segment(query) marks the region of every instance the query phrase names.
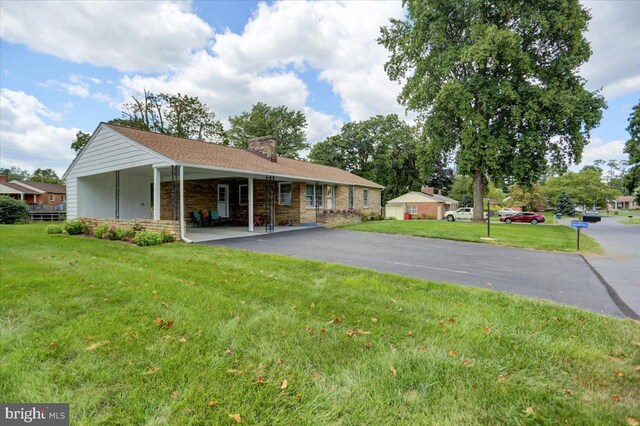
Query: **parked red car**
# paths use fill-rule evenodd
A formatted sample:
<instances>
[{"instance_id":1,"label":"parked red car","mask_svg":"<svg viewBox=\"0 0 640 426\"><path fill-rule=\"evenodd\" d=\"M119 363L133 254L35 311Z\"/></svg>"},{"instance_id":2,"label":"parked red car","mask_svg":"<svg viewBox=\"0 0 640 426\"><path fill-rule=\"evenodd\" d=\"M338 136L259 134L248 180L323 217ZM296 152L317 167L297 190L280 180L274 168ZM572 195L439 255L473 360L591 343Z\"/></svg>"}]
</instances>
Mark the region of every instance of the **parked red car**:
<instances>
[{"instance_id":1,"label":"parked red car","mask_svg":"<svg viewBox=\"0 0 640 426\"><path fill-rule=\"evenodd\" d=\"M513 222L519 222L535 224L545 222L545 217L541 214L526 212L520 212L513 215L500 217L499 221L509 224Z\"/></svg>"}]
</instances>

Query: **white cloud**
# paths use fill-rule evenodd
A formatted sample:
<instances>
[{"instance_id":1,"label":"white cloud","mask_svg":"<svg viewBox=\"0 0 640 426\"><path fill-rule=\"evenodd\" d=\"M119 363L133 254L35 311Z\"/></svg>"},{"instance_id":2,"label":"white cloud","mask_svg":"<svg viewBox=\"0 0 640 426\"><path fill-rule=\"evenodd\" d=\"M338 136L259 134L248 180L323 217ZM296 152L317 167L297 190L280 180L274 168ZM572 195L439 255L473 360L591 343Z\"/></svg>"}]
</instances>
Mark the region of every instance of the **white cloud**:
<instances>
[{"instance_id":1,"label":"white cloud","mask_svg":"<svg viewBox=\"0 0 640 426\"><path fill-rule=\"evenodd\" d=\"M400 87L388 79L383 68L388 52L376 43L380 25L385 25L391 17L402 16L401 2L277 2L270 5L261 2L240 35L228 30L215 36L211 44L211 53L203 49L193 55L189 63L160 76L135 76L122 78L123 92L148 90L190 93L204 100L223 118L237 114L259 101L274 105L283 104L295 109L304 109L309 90L296 72L309 67L318 70L320 79L326 81L340 98L342 108L352 120L364 120L375 114L404 113L395 100ZM319 132L309 126L309 141L316 142L317 135L329 133ZM327 129L335 129L334 124L324 120Z\"/></svg>"},{"instance_id":2,"label":"white cloud","mask_svg":"<svg viewBox=\"0 0 640 426\"><path fill-rule=\"evenodd\" d=\"M50 110L35 97L20 91L15 91L4 88L0 90L0 137L3 166L16 166L34 169L38 167L53 168L59 173L63 172L74 157L70 145L79 129L59 127L45 123L45 119L54 120L59 120L61 115Z\"/></svg>"},{"instance_id":3,"label":"white cloud","mask_svg":"<svg viewBox=\"0 0 640 426\"><path fill-rule=\"evenodd\" d=\"M330 136L338 133L344 123L340 118L315 110L308 107L304 111L308 122L307 133L307 139L310 143L314 144L325 139Z\"/></svg>"},{"instance_id":4,"label":"white cloud","mask_svg":"<svg viewBox=\"0 0 640 426\"><path fill-rule=\"evenodd\" d=\"M68 82L59 81L54 79L50 79L43 83L37 83L41 86L55 89L63 92L71 96L75 96L83 98L91 98L107 104L112 108L119 111L121 108L122 102L120 99L116 99L106 93L93 90L98 86L101 86L103 83L100 79L79 74L70 75Z\"/></svg>"},{"instance_id":5,"label":"white cloud","mask_svg":"<svg viewBox=\"0 0 640 426\"><path fill-rule=\"evenodd\" d=\"M53 55L69 61L111 67L123 71L162 71L188 61L192 50L205 47L213 32L209 25L190 11L190 2L106 1L77 2L57 1L19 1L5 0L0 3L0 37L9 42L26 44L32 50Z\"/></svg>"},{"instance_id":6,"label":"white cloud","mask_svg":"<svg viewBox=\"0 0 640 426\"><path fill-rule=\"evenodd\" d=\"M608 100L626 94L640 91L640 24L640 2L634 0L622 1L604 1L582 0L583 4L591 11L592 17L586 39L590 40L593 53L589 61L582 68L582 74L589 82L589 88L594 89L603 87L603 93Z\"/></svg>"},{"instance_id":7,"label":"white cloud","mask_svg":"<svg viewBox=\"0 0 640 426\"><path fill-rule=\"evenodd\" d=\"M625 140L617 140L607 141L597 138L593 138L589 144L585 147L581 162L577 168L580 168L585 165L590 165L596 160L601 159L606 161L611 160L618 160L629 159L623 151L625 144Z\"/></svg>"}]
</instances>

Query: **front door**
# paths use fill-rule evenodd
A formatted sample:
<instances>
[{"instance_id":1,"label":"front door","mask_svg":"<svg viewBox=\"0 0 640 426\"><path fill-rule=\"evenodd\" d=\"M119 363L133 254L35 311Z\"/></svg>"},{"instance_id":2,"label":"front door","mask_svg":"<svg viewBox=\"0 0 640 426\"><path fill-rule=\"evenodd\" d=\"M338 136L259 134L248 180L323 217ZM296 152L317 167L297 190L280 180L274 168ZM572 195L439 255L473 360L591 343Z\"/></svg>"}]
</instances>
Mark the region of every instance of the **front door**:
<instances>
[{"instance_id":1,"label":"front door","mask_svg":"<svg viewBox=\"0 0 640 426\"><path fill-rule=\"evenodd\" d=\"M332 186L328 186L327 189L327 209L334 209L334 187Z\"/></svg>"},{"instance_id":2,"label":"front door","mask_svg":"<svg viewBox=\"0 0 640 426\"><path fill-rule=\"evenodd\" d=\"M218 184L217 207L217 209L221 218L229 218L229 185Z\"/></svg>"}]
</instances>

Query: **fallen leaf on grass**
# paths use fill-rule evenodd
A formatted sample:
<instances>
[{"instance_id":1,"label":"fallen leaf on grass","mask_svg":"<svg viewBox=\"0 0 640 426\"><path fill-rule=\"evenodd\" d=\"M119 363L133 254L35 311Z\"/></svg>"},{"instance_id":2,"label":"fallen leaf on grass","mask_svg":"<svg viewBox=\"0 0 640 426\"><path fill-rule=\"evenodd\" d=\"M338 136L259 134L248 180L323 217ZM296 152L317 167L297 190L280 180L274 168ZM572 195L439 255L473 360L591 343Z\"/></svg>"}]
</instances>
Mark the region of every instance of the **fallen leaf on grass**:
<instances>
[{"instance_id":1,"label":"fallen leaf on grass","mask_svg":"<svg viewBox=\"0 0 640 426\"><path fill-rule=\"evenodd\" d=\"M312 331L312 329L310 325L306 325L305 329L307 333L311 333Z\"/></svg>"},{"instance_id":2,"label":"fallen leaf on grass","mask_svg":"<svg viewBox=\"0 0 640 426\"><path fill-rule=\"evenodd\" d=\"M321 374L317 371L313 373L313 377L315 380L319 380L321 378Z\"/></svg>"},{"instance_id":3,"label":"fallen leaf on grass","mask_svg":"<svg viewBox=\"0 0 640 426\"><path fill-rule=\"evenodd\" d=\"M371 318L371 320L373 323L377 323L378 321L378 319L376 318Z\"/></svg>"},{"instance_id":4,"label":"fallen leaf on grass","mask_svg":"<svg viewBox=\"0 0 640 426\"><path fill-rule=\"evenodd\" d=\"M359 329L355 330L350 330L346 332L347 335L351 337L352 337L355 335L367 335L371 333L366 331L365 331L362 329Z\"/></svg>"},{"instance_id":5,"label":"fallen leaf on grass","mask_svg":"<svg viewBox=\"0 0 640 426\"><path fill-rule=\"evenodd\" d=\"M180 395L179 394L177 391L173 391L170 396L175 399L176 398Z\"/></svg>"},{"instance_id":6,"label":"fallen leaf on grass","mask_svg":"<svg viewBox=\"0 0 640 426\"><path fill-rule=\"evenodd\" d=\"M533 407L530 406L528 407L524 410L527 415L531 415L535 412L534 411Z\"/></svg>"},{"instance_id":7,"label":"fallen leaf on grass","mask_svg":"<svg viewBox=\"0 0 640 426\"><path fill-rule=\"evenodd\" d=\"M283 362L282 358L278 358L277 360L277 364L282 364Z\"/></svg>"},{"instance_id":8,"label":"fallen leaf on grass","mask_svg":"<svg viewBox=\"0 0 640 426\"><path fill-rule=\"evenodd\" d=\"M84 348L85 351L93 351L108 343L108 341L104 341L100 342L97 342L89 346Z\"/></svg>"},{"instance_id":9,"label":"fallen leaf on grass","mask_svg":"<svg viewBox=\"0 0 640 426\"><path fill-rule=\"evenodd\" d=\"M217 406L217 402L213 401L210 401L208 404L209 407L213 407Z\"/></svg>"},{"instance_id":10,"label":"fallen leaf on grass","mask_svg":"<svg viewBox=\"0 0 640 426\"><path fill-rule=\"evenodd\" d=\"M627 418L626 419L626 423L631 426L638 426L639 424L638 420L634 419L636 418L629 417Z\"/></svg>"},{"instance_id":11,"label":"fallen leaf on grass","mask_svg":"<svg viewBox=\"0 0 640 426\"><path fill-rule=\"evenodd\" d=\"M56 341L54 340L52 340L50 344L50 348L53 349L56 347Z\"/></svg>"},{"instance_id":12,"label":"fallen leaf on grass","mask_svg":"<svg viewBox=\"0 0 640 426\"><path fill-rule=\"evenodd\" d=\"M299 401L301 400L302 396L301 394L296 394L295 397L296 400Z\"/></svg>"},{"instance_id":13,"label":"fallen leaf on grass","mask_svg":"<svg viewBox=\"0 0 640 426\"><path fill-rule=\"evenodd\" d=\"M161 302L161 304L164 308L168 308L168 304L165 302Z\"/></svg>"},{"instance_id":14,"label":"fallen leaf on grass","mask_svg":"<svg viewBox=\"0 0 640 426\"><path fill-rule=\"evenodd\" d=\"M241 414L228 414L229 418L235 421L237 422L235 423L242 423L243 421L240 415Z\"/></svg>"},{"instance_id":15,"label":"fallen leaf on grass","mask_svg":"<svg viewBox=\"0 0 640 426\"><path fill-rule=\"evenodd\" d=\"M228 356L230 356L233 352L231 348L227 348L225 351L225 354Z\"/></svg>"},{"instance_id":16,"label":"fallen leaf on grass","mask_svg":"<svg viewBox=\"0 0 640 426\"><path fill-rule=\"evenodd\" d=\"M188 342L187 341L187 339L183 337L178 340L182 343Z\"/></svg>"},{"instance_id":17,"label":"fallen leaf on grass","mask_svg":"<svg viewBox=\"0 0 640 426\"><path fill-rule=\"evenodd\" d=\"M330 322L331 323L340 323L342 320L342 318L338 316L334 317Z\"/></svg>"},{"instance_id":18,"label":"fallen leaf on grass","mask_svg":"<svg viewBox=\"0 0 640 426\"><path fill-rule=\"evenodd\" d=\"M413 333L414 332L410 331L407 333L409 337L413 337Z\"/></svg>"},{"instance_id":19,"label":"fallen leaf on grass","mask_svg":"<svg viewBox=\"0 0 640 426\"><path fill-rule=\"evenodd\" d=\"M322 327L319 331L321 332L319 333L323 333L323 334L327 332L326 328Z\"/></svg>"},{"instance_id":20,"label":"fallen leaf on grass","mask_svg":"<svg viewBox=\"0 0 640 426\"><path fill-rule=\"evenodd\" d=\"M640 341L634 341L631 343L635 346L636 346L640 347Z\"/></svg>"},{"instance_id":21,"label":"fallen leaf on grass","mask_svg":"<svg viewBox=\"0 0 640 426\"><path fill-rule=\"evenodd\" d=\"M372 347L372 341L371 343L370 341L366 343L365 346L367 349L371 349Z\"/></svg>"},{"instance_id":22,"label":"fallen leaf on grass","mask_svg":"<svg viewBox=\"0 0 640 426\"><path fill-rule=\"evenodd\" d=\"M467 367L471 367L471 360L470 362L469 358L465 358L463 362L463 365Z\"/></svg>"},{"instance_id":23,"label":"fallen leaf on grass","mask_svg":"<svg viewBox=\"0 0 640 426\"><path fill-rule=\"evenodd\" d=\"M243 372L242 370L232 369L228 369L227 372L228 374L241 375L243 374Z\"/></svg>"},{"instance_id":24,"label":"fallen leaf on grass","mask_svg":"<svg viewBox=\"0 0 640 426\"><path fill-rule=\"evenodd\" d=\"M612 395L612 400L615 402L621 402L622 400L621 396L617 394L613 394L615 395Z\"/></svg>"},{"instance_id":25,"label":"fallen leaf on grass","mask_svg":"<svg viewBox=\"0 0 640 426\"><path fill-rule=\"evenodd\" d=\"M154 374L161 369L157 367L153 367L151 368L150 368L141 374L145 375L149 375Z\"/></svg>"},{"instance_id":26,"label":"fallen leaf on grass","mask_svg":"<svg viewBox=\"0 0 640 426\"><path fill-rule=\"evenodd\" d=\"M259 375L256 382L259 383L264 383L265 381L264 376L260 375L260 377Z\"/></svg>"},{"instance_id":27,"label":"fallen leaf on grass","mask_svg":"<svg viewBox=\"0 0 640 426\"><path fill-rule=\"evenodd\" d=\"M390 365L390 370L392 374L394 377L397 376L397 369L395 367L391 366Z\"/></svg>"},{"instance_id":28,"label":"fallen leaf on grass","mask_svg":"<svg viewBox=\"0 0 640 426\"><path fill-rule=\"evenodd\" d=\"M507 380L506 376L502 374L499 374L498 376L498 380L499 382L503 382Z\"/></svg>"},{"instance_id":29,"label":"fallen leaf on grass","mask_svg":"<svg viewBox=\"0 0 640 426\"><path fill-rule=\"evenodd\" d=\"M156 291L152 291L152 300L155 301L157 300L157 293Z\"/></svg>"},{"instance_id":30,"label":"fallen leaf on grass","mask_svg":"<svg viewBox=\"0 0 640 426\"><path fill-rule=\"evenodd\" d=\"M620 370L615 370L614 372L614 376L615 375L618 377L624 376L623 372Z\"/></svg>"},{"instance_id":31,"label":"fallen leaf on grass","mask_svg":"<svg viewBox=\"0 0 640 426\"><path fill-rule=\"evenodd\" d=\"M282 383L280 388L283 390L285 390L287 388L288 384L288 380L286 379L284 379Z\"/></svg>"},{"instance_id":32,"label":"fallen leaf on grass","mask_svg":"<svg viewBox=\"0 0 640 426\"><path fill-rule=\"evenodd\" d=\"M448 322L453 324L457 322L456 321L454 317L452 317L448 319Z\"/></svg>"},{"instance_id":33,"label":"fallen leaf on grass","mask_svg":"<svg viewBox=\"0 0 640 426\"><path fill-rule=\"evenodd\" d=\"M573 396L573 392L569 389L566 389L565 392L566 395L569 396Z\"/></svg>"},{"instance_id":34,"label":"fallen leaf on grass","mask_svg":"<svg viewBox=\"0 0 640 426\"><path fill-rule=\"evenodd\" d=\"M488 326L486 327L485 328L484 326L483 331L488 334L491 332L492 328L493 327Z\"/></svg>"},{"instance_id":35,"label":"fallen leaf on grass","mask_svg":"<svg viewBox=\"0 0 640 426\"><path fill-rule=\"evenodd\" d=\"M160 328L164 329L168 329L172 327L174 325L174 321L172 320L168 320L168 321L160 317L159 317L154 320L154 321L156 325Z\"/></svg>"},{"instance_id":36,"label":"fallen leaf on grass","mask_svg":"<svg viewBox=\"0 0 640 426\"><path fill-rule=\"evenodd\" d=\"M455 351L449 351L449 356L453 357L457 356L457 352Z\"/></svg>"},{"instance_id":37,"label":"fallen leaf on grass","mask_svg":"<svg viewBox=\"0 0 640 426\"><path fill-rule=\"evenodd\" d=\"M423 345L418 347L418 351L422 352L426 351L427 348L425 348L427 347Z\"/></svg>"}]
</instances>

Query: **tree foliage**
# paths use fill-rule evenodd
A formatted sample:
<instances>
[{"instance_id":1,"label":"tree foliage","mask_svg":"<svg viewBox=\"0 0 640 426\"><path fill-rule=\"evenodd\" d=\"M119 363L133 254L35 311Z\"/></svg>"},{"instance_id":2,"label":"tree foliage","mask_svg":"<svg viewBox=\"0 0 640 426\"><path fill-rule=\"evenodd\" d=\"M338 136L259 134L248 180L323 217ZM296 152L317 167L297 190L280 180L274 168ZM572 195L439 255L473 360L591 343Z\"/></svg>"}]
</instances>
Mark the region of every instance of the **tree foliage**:
<instances>
[{"instance_id":1,"label":"tree foliage","mask_svg":"<svg viewBox=\"0 0 640 426\"><path fill-rule=\"evenodd\" d=\"M9 181L14 180L19 180L24 181L29 180L31 175L29 171L15 166L8 168L4 168L0 169L0 175L6 175Z\"/></svg>"},{"instance_id":2,"label":"tree foliage","mask_svg":"<svg viewBox=\"0 0 640 426\"><path fill-rule=\"evenodd\" d=\"M567 194L578 204L588 207L598 206L602 207L606 207L607 202L614 199L621 194L619 191L609 187L602 181L602 177L600 172L591 168L584 167L580 172L569 172L560 176L549 178L543 186L543 190L549 201L552 205L557 205L559 195L563 193Z\"/></svg>"},{"instance_id":3,"label":"tree foliage","mask_svg":"<svg viewBox=\"0 0 640 426\"><path fill-rule=\"evenodd\" d=\"M216 119L215 114L207 105L198 98L179 94L168 94L164 93L154 94L145 90L143 97L132 96L132 101L123 105L122 110L122 118L111 120L109 123L162 133L184 138L210 142L225 143L225 135L222 123Z\"/></svg>"},{"instance_id":4,"label":"tree foliage","mask_svg":"<svg viewBox=\"0 0 640 426\"><path fill-rule=\"evenodd\" d=\"M251 110L229 118L230 126L228 133L229 142L234 146L246 149L249 139L268 135L273 136L277 139L277 155L292 158L299 158L300 151L308 149L310 145L306 141L306 133L307 121L305 116L301 111L297 111L284 106L273 107L261 102L252 105Z\"/></svg>"},{"instance_id":5,"label":"tree foliage","mask_svg":"<svg viewBox=\"0 0 640 426\"><path fill-rule=\"evenodd\" d=\"M509 187L509 197L505 200L503 204L508 207L512 207L514 206L522 208L522 210L536 211L538 212L545 211L547 207L547 199L539 184L535 184L528 186L514 184Z\"/></svg>"},{"instance_id":6,"label":"tree foliage","mask_svg":"<svg viewBox=\"0 0 640 426\"><path fill-rule=\"evenodd\" d=\"M632 112L629 118L629 126L625 129L629 132L630 137L626 142L624 152L629 155L628 164L630 168L624 179L625 186L631 194L636 193L636 197L640 202L640 102L633 107Z\"/></svg>"},{"instance_id":7,"label":"tree foliage","mask_svg":"<svg viewBox=\"0 0 640 426\"><path fill-rule=\"evenodd\" d=\"M76 153L76 155L85 147L91 136L91 134L80 131L76 132L76 137L74 141L72 142L71 147Z\"/></svg>"},{"instance_id":8,"label":"tree foliage","mask_svg":"<svg viewBox=\"0 0 640 426\"><path fill-rule=\"evenodd\" d=\"M50 168L45 169L39 168L34 171L35 172L31 175L30 180L34 182L46 183L59 184L63 182L54 170Z\"/></svg>"},{"instance_id":9,"label":"tree foliage","mask_svg":"<svg viewBox=\"0 0 640 426\"><path fill-rule=\"evenodd\" d=\"M575 213L575 204L573 200L566 192L562 192L557 198L555 208L555 213L559 213L566 216L573 216Z\"/></svg>"},{"instance_id":10,"label":"tree foliage","mask_svg":"<svg viewBox=\"0 0 640 426\"><path fill-rule=\"evenodd\" d=\"M392 20L389 26L383 28L378 41L390 51L391 56L385 67L390 79L404 83L399 99L404 106L421 114L426 158L431 163L439 156L455 155L459 173L474 177L474 220L482 221L482 195L484 183L490 178L497 181L510 175L517 184L530 185L546 171L548 159L557 170L565 170L570 163L579 161L590 132L600 121L604 100L599 94L585 90L585 80L577 74L579 66L588 60L591 53L589 45L584 36L590 16L586 9L576 0L559 2L522 0L507 2L441 0L437 1L405 1L407 12L405 20Z\"/></svg>"},{"instance_id":11,"label":"tree foliage","mask_svg":"<svg viewBox=\"0 0 640 426\"><path fill-rule=\"evenodd\" d=\"M340 133L314 145L309 154L309 160L316 163L337 167L371 180L385 186L383 193L383 202L396 197L412 190L420 190L421 182L416 163L416 141L414 129L394 114L384 116L379 115L364 121L347 123L342 128Z\"/></svg>"},{"instance_id":12,"label":"tree foliage","mask_svg":"<svg viewBox=\"0 0 640 426\"><path fill-rule=\"evenodd\" d=\"M28 216L26 204L22 201L11 198L7 196L0 196L0 224L13 224L19 221L25 220Z\"/></svg>"},{"instance_id":13,"label":"tree foliage","mask_svg":"<svg viewBox=\"0 0 640 426\"><path fill-rule=\"evenodd\" d=\"M446 166L445 162L439 157L429 169L421 170L421 174L426 174L425 184L438 190L442 190L444 194L448 194L454 181L454 170Z\"/></svg>"},{"instance_id":14,"label":"tree foliage","mask_svg":"<svg viewBox=\"0 0 640 426\"><path fill-rule=\"evenodd\" d=\"M473 183L472 179L468 176L459 175L455 177L450 190L448 196L461 202L460 204L461 206L466 207L467 202L472 205L473 201ZM462 204L463 199L465 201L465 205Z\"/></svg>"}]
</instances>

